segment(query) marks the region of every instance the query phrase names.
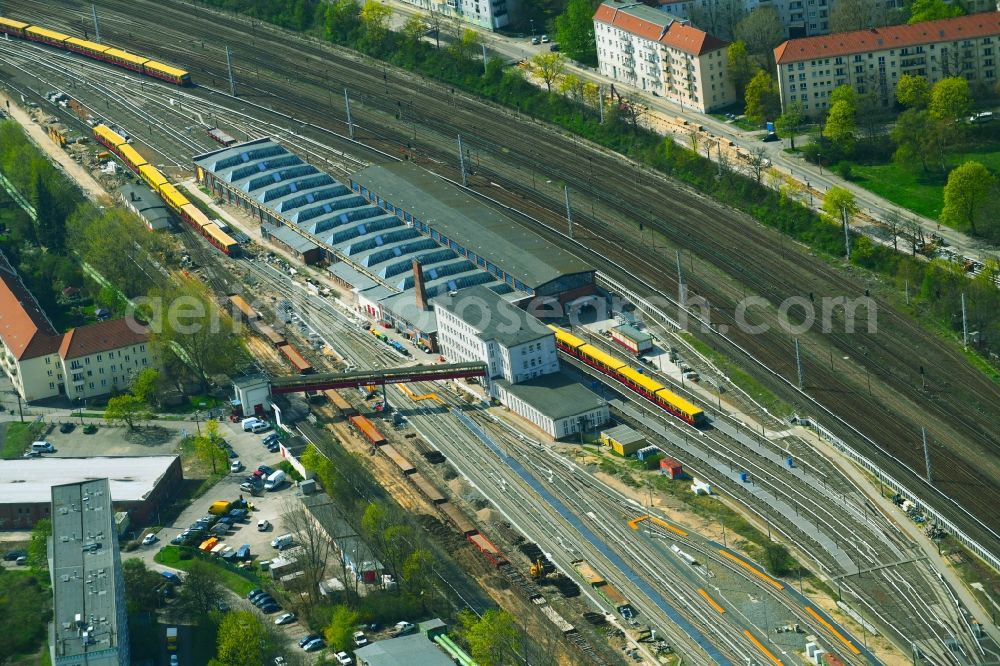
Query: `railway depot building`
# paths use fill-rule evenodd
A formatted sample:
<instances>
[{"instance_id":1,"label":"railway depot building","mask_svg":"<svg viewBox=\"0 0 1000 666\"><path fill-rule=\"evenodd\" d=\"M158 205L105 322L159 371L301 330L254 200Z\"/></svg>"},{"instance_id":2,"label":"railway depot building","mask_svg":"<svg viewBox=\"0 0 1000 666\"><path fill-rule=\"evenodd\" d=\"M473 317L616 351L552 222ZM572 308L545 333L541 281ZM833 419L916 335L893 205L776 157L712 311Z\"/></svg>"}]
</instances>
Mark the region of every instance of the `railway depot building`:
<instances>
[{"instance_id":1,"label":"railway depot building","mask_svg":"<svg viewBox=\"0 0 1000 666\"><path fill-rule=\"evenodd\" d=\"M943 78L957 76L965 77L974 91L984 88L991 90L997 85L1000 54L1000 11L939 20L788 40L774 49L782 108L793 102L800 103L807 114L817 116L829 108L829 98L835 88L847 84L860 94L875 93L884 107L895 104L895 90L900 77L906 74L925 77L932 85Z\"/></svg>"},{"instance_id":2,"label":"railway depot building","mask_svg":"<svg viewBox=\"0 0 1000 666\"><path fill-rule=\"evenodd\" d=\"M85 400L128 388L135 375L154 364L148 349L148 332L132 320L120 319L86 324L61 335L56 331L51 321L6 258L0 252L0 367L10 379L23 400L30 402L63 395L72 400Z\"/></svg>"},{"instance_id":3,"label":"railway depot building","mask_svg":"<svg viewBox=\"0 0 1000 666\"><path fill-rule=\"evenodd\" d=\"M365 169L351 178L350 185L342 184L266 137L194 157L198 181L224 200L245 210L262 226L262 233L289 247L297 247L287 235L289 231L319 248L318 263L326 265L332 279L342 288L345 301L396 330L416 344L436 350L436 320L428 304L431 298L476 285L484 285L522 305L538 297L562 304L593 296L597 292L594 269L572 254L519 227L514 222L432 174L408 163Z\"/></svg>"},{"instance_id":4,"label":"railway depot building","mask_svg":"<svg viewBox=\"0 0 1000 666\"><path fill-rule=\"evenodd\" d=\"M637 2L606 0L597 9L593 18L600 73L610 78L665 98L684 107L703 113L727 106L737 101L736 89L728 73L727 42L694 27L687 21Z\"/></svg>"},{"instance_id":5,"label":"railway depot building","mask_svg":"<svg viewBox=\"0 0 1000 666\"><path fill-rule=\"evenodd\" d=\"M125 666L130 665L130 646L124 580L113 507L112 487L107 478L51 486L52 535L48 540L48 557L53 596L53 620L49 627L49 650L52 665Z\"/></svg>"}]
</instances>

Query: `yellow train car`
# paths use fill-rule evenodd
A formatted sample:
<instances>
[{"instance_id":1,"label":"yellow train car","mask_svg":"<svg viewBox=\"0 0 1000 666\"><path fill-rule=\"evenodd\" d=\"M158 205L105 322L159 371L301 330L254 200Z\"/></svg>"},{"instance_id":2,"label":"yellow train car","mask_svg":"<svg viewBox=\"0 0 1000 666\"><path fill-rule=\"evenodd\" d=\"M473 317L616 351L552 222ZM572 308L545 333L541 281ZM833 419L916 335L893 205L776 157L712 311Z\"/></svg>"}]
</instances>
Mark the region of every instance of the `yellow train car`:
<instances>
[{"instance_id":1,"label":"yellow train car","mask_svg":"<svg viewBox=\"0 0 1000 666\"><path fill-rule=\"evenodd\" d=\"M188 203L181 206L181 217L201 233L204 228L209 225L214 223L199 209L194 204Z\"/></svg>"},{"instance_id":2,"label":"yellow train car","mask_svg":"<svg viewBox=\"0 0 1000 666\"><path fill-rule=\"evenodd\" d=\"M25 29L25 37L30 40L44 43L64 48L66 40L72 38L68 35L36 26L30 26Z\"/></svg>"},{"instance_id":3,"label":"yellow train car","mask_svg":"<svg viewBox=\"0 0 1000 666\"><path fill-rule=\"evenodd\" d=\"M656 397L659 403L669 405L668 409L690 423L697 426L704 425L707 420L703 410L666 388L664 388L656 393Z\"/></svg>"},{"instance_id":4,"label":"yellow train car","mask_svg":"<svg viewBox=\"0 0 1000 666\"><path fill-rule=\"evenodd\" d=\"M119 146L117 150L120 156L129 168L138 173L141 166L145 165L148 163L146 159L141 156L132 146L126 143Z\"/></svg>"},{"instance_id":5,"label":"yellow train car","mask_svg":"<svg viewBox=\"0 0 1000 666\"><path fill-rule=\"evenodd\" d=\"M184 205L190 205L189 200L172 184L168 182L160 186L159 191L160 195L170 208L179 213Z\"/></svg>"},{"instance_id":6,"label":"yellow train car","mask_svg":"<svg viewBox=\"0 0 1000 666\"><path fill-rule=\"evenodd\" d=\"M0 17L0 33L11 35L22 38L25 37L25 30L31 25L27 23L4 17Z\"/></svg>"},{"instance_id":7,"label":"yellow train car","mask_svg":"<svg viewBox=\"0 0 1000 666\"><path fill-rule=\"evenodd\" d=\"M155 191L159 191L160 188L169 181L153 166L147 163L139 167L139 176Z\"/></svg>"},{"instance_id":8,"label":"yellow train car","mask_svg":"<svg viewBox=\"0 0 1000 666\"><path fill-rule=\"evenodd\" d=\"M640 392L651 397L664 388L664 386L658 382L630 367L626 366L619 370L619 374L622 380Z\"/></svg>"},{"instance_id":9,"label":"yellow train car","mask_svg":"<svg viewBox=\"0 0 1000 666\"><path fill-rule=\"evenodd\" d=\"M65 45L68 50L82 54L93 58L102 59L104 54L110 47L86 40L80 39L75 37L71 37L65 40Z\"/></svg>"},{"instance_id":10,"label":"yellow train car","mask_svg":"<svg viewBox=\"0 0 1000 666\"><path fill-rule=\"evenodd\" d=\"M146 74L169 82L178 85L190 85L190 75L187 71L154 60L150 60L144 63L143 67Z\"/></svg>"},{"instance_id":11,"label":"yellow train car","mask_svg":"<svg viewBox=\"0 0 1000 666\"><path fill-rule=\"evenodd\" d=\"M92 130L93 135L98 142L116 151L121 146L127 143L126 139L111 129L104 125L95 125Z\"/></svg>"},{"instance_id":12,"label":"yellow train car","mask_svg":"<svg viewBox=\"0 0 1000 666\"><path fill-rule=\"evenodd\" d=\"M558 347L568 352L575 350L586 344L586 341L576 336L553 325L548 325L548 328L553 331L555 338Z\"/></svg>"},{"instance_id":13,"label":"yellow train car","mask_svg":"<svg viewBox=\"0 0 1000 666\"><path fill-rule=\"evenodd\" d=\"M106 50L102 55L102 59L113 64L141 73L143 72L143 65L151 60L148 57L140 56L130 53L124 50L112 47Z\"/></svg>"},{"instance_id":14,"label":"yellow train car","mask_svg":"<svg viewBox=\"0 0 1000 666\"><path fill-rule=\"evenodd\" d=\"M236 254L238 248L238 244L234 239L224 232L215 223L210 223L203 228L203 232L206 238L216 247L228 255Z\"/></svg>"},{"instance_id":15,"label":"yellow train car","mask_svg":"<svg viewBox=\"0 0 1000 666\"><path fill-rule=\"evenodd\" d=\"M580 354L580 358L589 364L594 366L603 371L615 371L628 365L619 359L589 344L585 344L578 348Z\"/></svg>"}]
</instances>

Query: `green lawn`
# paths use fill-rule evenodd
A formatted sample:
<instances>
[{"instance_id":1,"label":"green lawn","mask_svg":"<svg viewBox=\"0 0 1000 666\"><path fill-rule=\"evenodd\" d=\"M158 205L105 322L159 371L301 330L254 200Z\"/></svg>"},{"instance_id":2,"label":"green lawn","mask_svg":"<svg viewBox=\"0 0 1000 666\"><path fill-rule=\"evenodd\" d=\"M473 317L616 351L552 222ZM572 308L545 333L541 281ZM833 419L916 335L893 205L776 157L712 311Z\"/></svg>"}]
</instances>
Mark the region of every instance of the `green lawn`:
<instances>
[{"instance_id":1,"label":"green lawn","mask_svg":"<svg viewBox=\"0 0 1000 666\"><path fill-rule=\"evenodd\" d=\"M34 441L40 432L42 424L14 422L0 424L0 434L3 440L2 459L16 459L21 457L30 442Z\"/></svg>"},{"instance_id":2,"label":"green lawn","mask_svg":"<svg viewBox=\"0 0 1000 666\"><path fill-rule=\"evenodd\" d=\"M852 165L852 171L856 178L856 184L908 210L932 219L938 219L943 205L943 189L946 182L946 176L936 173L924 174L918 164L913 168L893 163L878 165ZM965 151L949 155L947 162L952 167L957 166L967 161L977 161L985 165L995 173L1000 172L1000 142L985 141L980 144Z\"/></svg>"},{"instance_id":3,"label":"green lawn","mask_svg":"<svg viewBox=\"0 0 1000 666\"><path fill-rule=\"evenodd\" d=\"M200 556L200 559L211 564L220 572L221 582L228 588L243 597L252 590L260 586L260 581L253 572L238 573L220 563L216 560ZM156 562L167 566L185 571L189 568L194 559L181 559L181 550L178 546L169 545L163 547L154 557Z\"/></svg>"}]
</instances>

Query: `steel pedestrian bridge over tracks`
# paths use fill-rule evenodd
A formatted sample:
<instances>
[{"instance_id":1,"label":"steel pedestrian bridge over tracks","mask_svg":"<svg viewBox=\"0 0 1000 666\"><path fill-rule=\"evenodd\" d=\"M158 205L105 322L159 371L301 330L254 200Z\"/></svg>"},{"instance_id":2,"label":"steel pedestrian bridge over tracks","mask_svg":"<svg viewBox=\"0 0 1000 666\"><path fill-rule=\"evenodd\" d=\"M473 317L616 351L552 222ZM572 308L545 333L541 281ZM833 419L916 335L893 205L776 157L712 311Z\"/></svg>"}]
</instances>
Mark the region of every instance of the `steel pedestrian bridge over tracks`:
<instances>
[{"instance_id":1,"label":"steel pedestrian bridge over tracks","mask_svg":"<svg viewBox=\"0 0 1000 666\"><path fill-rule=\"evenodd\" d=\"M392 384L457 379L488 376L486 363L476 362L429 365L417 365L399 368L378 370L369 370L341 373L325 373L300 376L274 378L270 380L271 391L274 395L308 391L317 391L329 389L356 388L364 386L384 386Z\"/></svg>"}]
</instances>

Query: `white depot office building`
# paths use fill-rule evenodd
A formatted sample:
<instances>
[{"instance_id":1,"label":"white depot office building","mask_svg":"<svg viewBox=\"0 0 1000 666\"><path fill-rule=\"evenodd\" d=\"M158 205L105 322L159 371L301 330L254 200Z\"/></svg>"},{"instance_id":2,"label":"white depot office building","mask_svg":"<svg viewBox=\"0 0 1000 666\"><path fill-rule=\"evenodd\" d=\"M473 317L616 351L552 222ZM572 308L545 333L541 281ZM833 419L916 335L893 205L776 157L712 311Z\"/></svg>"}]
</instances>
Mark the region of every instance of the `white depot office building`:
<instances>
[{"instance_id":1,"label":"white depot office building","mask_svg":"<svg viewBox=\"0 0 1000 666\"><path fill-rule=\"evenodd\" d=\"M538 319L510 303L487 287L479 285L432 299L437 321L439 349L450 362L482 361L489 367L488 392L506 407L557 439L598 428L609 420L608 405L604 399L561 373L553 332Z\"/></svg>"},{"instance_id":2,"label":"white depot office building","mask_svg":"<svg viewBox=\"0 0 1000 666\"><path fill-rule=\"evenodd\" d=\"M553 332L534 317L509 302L487 287L478 285L432 299L438 328L438 343L442 354L451 362L469 362L480 361L488 364L490 380L501 378L513 383L517 383L560 370Z\"/></svg>"},{"instance_id":3,"label":"white depot office building","mask_svg":"<svg viewBox=\"0 0 1000 666\"><path fill-rule=\"evenodd\" d=\"M518 11L518 0L404 0L404 1L433 13L440 14L484 28L494 30L508 25L512 19L512 15Z\"/></svg>"}]
</instances>

